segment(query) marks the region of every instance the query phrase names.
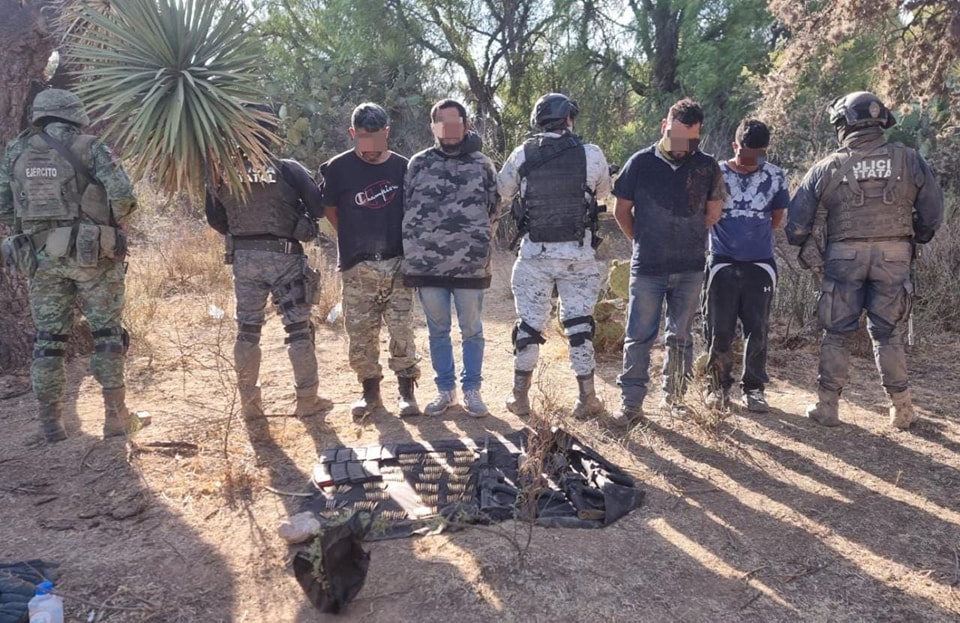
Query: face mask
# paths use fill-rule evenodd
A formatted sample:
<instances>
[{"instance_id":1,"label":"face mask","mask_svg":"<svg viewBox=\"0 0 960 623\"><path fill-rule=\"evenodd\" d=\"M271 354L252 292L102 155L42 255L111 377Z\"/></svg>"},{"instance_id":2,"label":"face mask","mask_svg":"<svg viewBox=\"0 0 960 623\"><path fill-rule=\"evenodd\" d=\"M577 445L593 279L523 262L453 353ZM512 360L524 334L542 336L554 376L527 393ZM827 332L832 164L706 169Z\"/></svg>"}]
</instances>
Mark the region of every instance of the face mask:
<instances>
[{"instance_id":1,"label":"face mask","mask_svg":"<svg viewBox=\"0 0 960 623\"><path fill-rule=\"evenodd\" d=\"M672 152L687 152L688 155L695 153L698 149L700 142L700 138L687 138L673 137L668 135L666 138L665 145L667 151Z\"/></svg>"}]
</instances>

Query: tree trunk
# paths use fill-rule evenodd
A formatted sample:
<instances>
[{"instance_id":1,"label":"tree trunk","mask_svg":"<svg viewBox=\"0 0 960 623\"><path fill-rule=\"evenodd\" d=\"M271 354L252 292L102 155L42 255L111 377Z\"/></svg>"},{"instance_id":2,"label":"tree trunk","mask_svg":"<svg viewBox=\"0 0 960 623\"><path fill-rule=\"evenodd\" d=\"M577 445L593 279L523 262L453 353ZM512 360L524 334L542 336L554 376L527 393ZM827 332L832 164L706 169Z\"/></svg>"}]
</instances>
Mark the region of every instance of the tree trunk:
<instances>
[{"instance_id":1,"label":"tree trunk","mask_svg":"<svg viewBox=\"0 0 960 623\"><path fill-rule=\"evenodd\" d=\"M43 73L55 43L40 3L23 3L12 0L0 0L0 15L5 16L0 26L0 94L0 144L4 145L27 126L29 105L36 93L43 88ZM4 270L0 272L0 317L4 318L0 326L0 370L7 371L21 368L30 361L34 328L28 304L26 283L23 279Z\"/></svg>"}]
</instances>

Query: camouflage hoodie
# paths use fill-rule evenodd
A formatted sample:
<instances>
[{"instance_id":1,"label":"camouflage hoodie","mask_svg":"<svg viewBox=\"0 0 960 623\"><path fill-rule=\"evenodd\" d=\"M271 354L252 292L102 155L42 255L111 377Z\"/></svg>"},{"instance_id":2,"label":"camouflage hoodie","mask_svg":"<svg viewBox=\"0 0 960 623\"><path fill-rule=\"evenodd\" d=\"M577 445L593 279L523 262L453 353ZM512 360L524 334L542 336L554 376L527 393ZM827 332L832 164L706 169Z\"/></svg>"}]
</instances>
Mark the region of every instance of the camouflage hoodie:
<instances>
[{"instance_id":1,"label":"camouflage hoodie","mask_svg":"<svg viewBox=\"0 0 960 623\"><path fill-rule=\"evenodd\" d=\"M418 153L410 159L404 183L405 209L403 224L404 257L402 267L405 285L409 287L435 287L481 289L489 287L491 278L490 264L491 238L498 201L496 171L491 160L481 152L480 136L469 132L457 154L445 154L438 145Z\"/></svg>"}]
</instances>

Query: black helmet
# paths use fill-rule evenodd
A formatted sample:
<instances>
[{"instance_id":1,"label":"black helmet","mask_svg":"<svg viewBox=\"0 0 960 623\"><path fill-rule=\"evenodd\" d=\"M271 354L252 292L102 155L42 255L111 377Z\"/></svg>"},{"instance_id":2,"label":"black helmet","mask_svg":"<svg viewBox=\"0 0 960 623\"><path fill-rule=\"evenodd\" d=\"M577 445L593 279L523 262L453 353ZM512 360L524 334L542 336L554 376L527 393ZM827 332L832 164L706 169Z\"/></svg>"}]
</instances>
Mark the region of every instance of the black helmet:
<instances>
[{"instance_id":1,"label":"black helmet","mask_svg":"<svg viewBox=\"0 0 960 623\"><path fill-rule=\"evenodd\" d=\"M575 118L579 113L579 108L577 103L566 96L558 93L549 93L538 99L531 113L530 123L533 128L554 129L564 126L568 117Z\"/></svg>"},{"instance_id":2,"label":"black helmet","mask_svg":"<svg viewBox=\"0 0 960 623\"><path fill-rule=\"evenodd\" d=\"M877 96L871 92L861 91L850 93L836 99L829 108L830 121L835 127L841 125L851 129L872 126L879 126L886 130L896 124L895 118Z\"/></svg>"}]
</instances>

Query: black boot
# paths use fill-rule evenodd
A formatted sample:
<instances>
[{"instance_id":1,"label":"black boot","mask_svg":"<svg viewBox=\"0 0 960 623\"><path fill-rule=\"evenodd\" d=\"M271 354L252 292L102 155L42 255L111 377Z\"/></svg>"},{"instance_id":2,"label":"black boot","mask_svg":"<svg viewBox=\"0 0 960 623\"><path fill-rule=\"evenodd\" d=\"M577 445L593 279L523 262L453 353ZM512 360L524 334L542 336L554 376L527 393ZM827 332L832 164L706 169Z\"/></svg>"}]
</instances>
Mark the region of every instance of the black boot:
<instances>
[{"instance_id":1,"label":"black boot","mask_svg":"<svg viewBox=\"0 0 960 623\"><path fill-rule=\"evenodd\" d=\"M409 377L398 377L399 398L398 403L398 412L399 416L411 416L420 415L420 410L415 397L415 393L416 379Z\"/></svg>"},{"instance_id":2,"label":"black boot","mask_svg":"<svg viewBox=\"0 0 960 623\"><path fill-rule=\"evenodd\" d=\"M528 416L530 412L529 392L532 382L532 371L515 370L514 375L514 383L512 395L506 399L506 408L513 414L523 417Z\"/></svg>"},{"instance_id":3,"label":"black boot","mask_svg":"<svg viewBox=\"0 0 960 623\"><path fill-rule=\"evenodd\" d=\"M382 377L375 377L366 379L362 381L363 391L362 397L352 405L351 414L356 419L361 419L366 416L372 414L377 410L383 408L380 391L380 382Z\"/></svg>"}]
</instances>

